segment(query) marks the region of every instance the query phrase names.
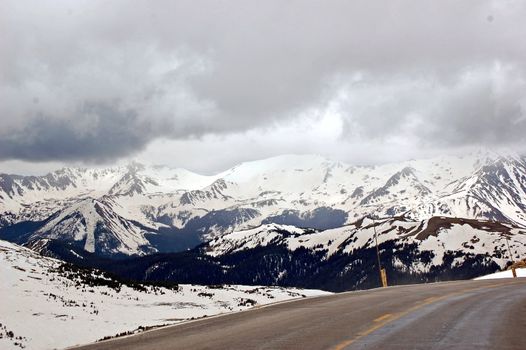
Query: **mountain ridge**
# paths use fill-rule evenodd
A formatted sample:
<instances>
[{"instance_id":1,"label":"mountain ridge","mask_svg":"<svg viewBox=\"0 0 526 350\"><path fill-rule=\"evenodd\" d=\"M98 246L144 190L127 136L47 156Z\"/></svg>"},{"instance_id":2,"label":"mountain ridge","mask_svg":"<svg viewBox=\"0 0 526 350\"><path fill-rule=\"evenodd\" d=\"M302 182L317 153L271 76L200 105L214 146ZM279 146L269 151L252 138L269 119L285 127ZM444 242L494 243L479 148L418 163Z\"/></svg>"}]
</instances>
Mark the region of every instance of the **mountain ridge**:
<instances>
[{"instance_id":1,"label":"mountain ridge","mask_svg":"<svg viewBox=\"0 0 526 350\"><path fill-rule=\"evenodd\" d=\"M436 216L459 217L469 219L494 220L520 227L526 226L526 159L520 156L480 152L462 156L446 156L373 166L356 166L330 160L321 156L301 155L287 155L239 164L215 175L200 175L183 169L143 165L135 162L125 166L102 169L64 168L40 177L0 174L0 239L11 226L21 223L51 222L54 215L71 212L83 202L97 201L100 214L93 223L81 214L76 229L83 226L87 234L74 236L72 227L56 222L46 229L30 232L31 241L48 238L51 231L53 238L79 242L94 235L97 226L105 227L104 239L97 241L96 247L84 244L91 251L98 251L104 254L144 255L165 249L159 244L153 244L151 239L163 242L176 232L182 241L188 236L188 245L178 245L179 249L190 248L198 242L204 242L238 230L249 229L265 223L290 224L318 229L336 228L367 216L392 217L403 215L417 221L424 221Z\"/></svg>"}]
</instances>

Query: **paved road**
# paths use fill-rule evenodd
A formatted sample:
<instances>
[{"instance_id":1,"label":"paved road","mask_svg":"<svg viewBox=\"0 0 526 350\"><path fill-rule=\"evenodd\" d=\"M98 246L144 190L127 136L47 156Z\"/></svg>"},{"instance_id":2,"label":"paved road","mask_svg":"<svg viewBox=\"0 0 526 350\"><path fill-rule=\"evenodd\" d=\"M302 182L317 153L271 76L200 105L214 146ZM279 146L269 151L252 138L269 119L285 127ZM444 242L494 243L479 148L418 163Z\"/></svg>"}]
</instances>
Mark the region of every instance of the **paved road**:
<instances>
[{"instance_id":1,"label":"paved road","mask_svg":"<svg viewBox=\"0 0 526 350\"><path fill-rule=\"evenodd\" d=\"M88 345L80 349L271 349L459 349L526 349L526 279L509 280L466 281L393 287L367 291L346 293L279 304L250 311L167 327L129 337Z\"/></svg>"}]
</instances>

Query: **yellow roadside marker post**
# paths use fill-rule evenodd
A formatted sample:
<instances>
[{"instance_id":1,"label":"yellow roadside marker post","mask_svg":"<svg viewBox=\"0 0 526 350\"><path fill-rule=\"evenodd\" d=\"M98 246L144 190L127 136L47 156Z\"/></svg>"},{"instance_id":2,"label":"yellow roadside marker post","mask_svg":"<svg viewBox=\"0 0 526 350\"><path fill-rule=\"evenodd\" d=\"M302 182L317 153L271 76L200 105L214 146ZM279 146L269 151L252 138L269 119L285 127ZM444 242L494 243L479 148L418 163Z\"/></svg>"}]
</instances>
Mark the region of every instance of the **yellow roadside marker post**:
<instances>
[{"instance_id":1,"label":"yellow roadside marker post","mask_svg":"<svg viewBox=\"0 0 526 350\"><path fill-rule=\"evenodd\" d=\"M512 263L511 267L512 273L513 278L517 278L516 270L514 264L512 253L509 244L509 234L505 235L506 239L506 242L509 254L510 259Z\"/></svg>"},{"instance_id":2,"label":"yellow roadside marker post","mask_svg":"<svg viewBox=\"0 0 526 350\"><path fill-rule=\"evenodd\" d=\"M376 245L377 260L380 277L380 282L381 280L382 287L387 287L387 281L386 270L381 265L380 254L378 245L378 241L376 229L376 224L375 220L373 216L371 216L371 218L373 222L373 227Z\"/></svg>"},{"instance_id":3,"label":"yellow roadside marker post","mask_svg":"<svg viewBox=\"0 0 526 350\"><path fill-rule=\"evenodd\" d=\"M387 277L385 268L382 268L381 271L381 275L382 285L383 287L387 287Z\"/></svg>"}]
</instances>

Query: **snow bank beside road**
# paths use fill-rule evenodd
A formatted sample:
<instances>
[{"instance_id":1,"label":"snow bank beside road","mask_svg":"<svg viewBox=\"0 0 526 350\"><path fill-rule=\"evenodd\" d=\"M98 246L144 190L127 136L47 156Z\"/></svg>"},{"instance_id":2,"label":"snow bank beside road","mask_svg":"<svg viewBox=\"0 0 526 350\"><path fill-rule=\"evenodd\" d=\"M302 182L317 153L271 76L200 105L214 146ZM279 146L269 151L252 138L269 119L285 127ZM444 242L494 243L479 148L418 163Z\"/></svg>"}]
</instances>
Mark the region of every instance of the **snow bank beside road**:
<instances>
[{"instance_id":1,"label":"snow bank beside road","mask_svg":"<svg viewBox=\"0 0 526 350\"><path fill-rule=\"evenodd\" d=\"M512 272L511 270L508 270L499 272L475 278L475 280L499 279L509 278L513 278ZM526 268L518 268L517 270L516 268L517 277L526 277Z\"/></svg>"}]
</instances>

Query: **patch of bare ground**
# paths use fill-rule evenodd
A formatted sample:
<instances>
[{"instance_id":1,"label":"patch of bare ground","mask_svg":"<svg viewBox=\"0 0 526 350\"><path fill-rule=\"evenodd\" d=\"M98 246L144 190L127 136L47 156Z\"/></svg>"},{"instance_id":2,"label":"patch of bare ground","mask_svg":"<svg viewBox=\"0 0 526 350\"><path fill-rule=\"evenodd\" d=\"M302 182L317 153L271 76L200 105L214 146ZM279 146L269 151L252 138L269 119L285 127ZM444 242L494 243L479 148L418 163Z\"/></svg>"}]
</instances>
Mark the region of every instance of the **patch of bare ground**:
<instances>
[{"instance_id":1,"label":"patch of bare ground","mask_svg":"<svg viewBox=\"0 0 526 350\"><path fill-rule=\"evenodd\" d=\"M423 240L431 236L437 236L440 229L449 229L455 224L462 225L466 224L469 225L475 229L491 232L498 232L505 235L510 233L511 227L495 221L489 221L473 219L460 218L436 216L429 219L427 227L417 234L416 239Z\"/></svg>"}]
</instances>

